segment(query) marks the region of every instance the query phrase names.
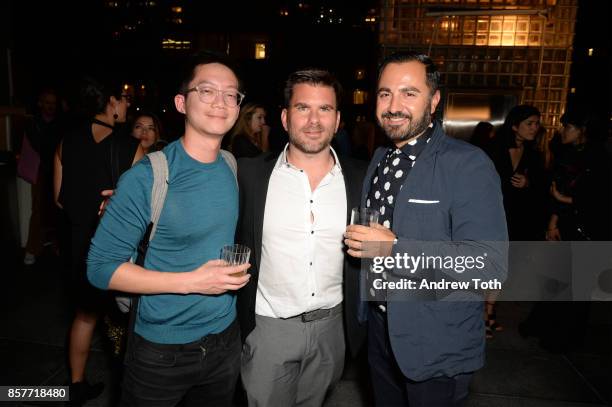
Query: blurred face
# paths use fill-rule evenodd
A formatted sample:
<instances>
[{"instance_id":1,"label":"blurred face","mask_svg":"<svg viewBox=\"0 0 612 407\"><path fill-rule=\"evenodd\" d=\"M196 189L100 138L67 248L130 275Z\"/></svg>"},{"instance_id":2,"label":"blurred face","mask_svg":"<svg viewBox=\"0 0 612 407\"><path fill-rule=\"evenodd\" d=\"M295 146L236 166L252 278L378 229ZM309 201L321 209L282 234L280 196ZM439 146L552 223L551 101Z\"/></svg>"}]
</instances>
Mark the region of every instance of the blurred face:
<instances>
[{"instance_id":1,"label":"blurred face","mask_svg":"<svg viewBox=\"0 0 612 407\"><path fill-rule=\"evenodd\" d=\"M139 140L141 145L144 149L149 149L157 140L158 136L153 119L147 116L140 116L135 122L133 127L132 136Z\"/></svg>"},{"instance_id":2,"label":"blurred face","mask_svg":"<svg viewBox=\"0 0 612 407\"><path fill-rule=\"evenodd\" d=\"M250 124L250 128L252 133L259 133L262 131L263 127L266 123L265 119L266 115L266 112L261 108L256 108L254 113L251 118Z\"/></svg>"},{"instance_id":3,"label":"blurred face","mask_svg":"<svg viewBox=\"0 0 612 407\"><path fill-rule=\"evenodd\" d=\"M57 110L57 97L53 94L46 93L41 95L39 99L38 105L40 109L42 116L48 118L54 118L56 114Z\"/></svg>"},{"instance_id":4,"label":"blurred face","mask_svg":"<svg viewBox=\"0 0 612 407\"><path fill-rule=\"evenodd\" d=\"M562 129L561 136L561 140L562 144L578 144L582 139L582 130L578 127L571 124L565 124Z\"/></svg>"},{"instance_id":5,"label":"blurred face","mask_svg":"<svg viewBox=\"0 0 612 407\"><path fill-rule=\"evenodd\" d=\"M224 65L215 63L196 66L194 77L190 83L189 89L199 85L203 85L217 92L216 96L212 102L208 103L201 101L197 91L192 91L184 95L175 95L175 103L177 110L186 115L186 131L192 131L208 137L220 138L228 132L236 122L239 112L239 106L230 107L226 105L223 99L222 92L233 91L238 91L238 80L233 71Z\"/></svg>"},{"instance_id":6,"label":"blurred face","mask_svg":"<svg viewBox=\"0 0 612 407\"><path fill-rule=\"evenodd\" d=\"M516 127L516 125L512 127L515 132L517 139L521 141L530 141L534 140L536 136L540 126L540 117L535 115L529 117L521 122Z\"/></svg>"},{"instance_id":7,"label":"blurred face","mask_svg":"<svg viewBox=\"0 0 612 407\"><path fill-rule=\"evenodd\" d=\"M313 155L321 152L328 148L339 124L340 114L336 105L336 97L334 89L328 86L321 86L302 83L294 86L291 100L288 108L283 109L281 116L283 126L288 133L291 146L304 153Z\"/></svg>"},{"instance_id":8,"label":"blurred face","mask_svg":"<svg viewBox=\"0 0 612 407\"><path fill-rule=\"evenodd\" d=\"M431 116L434 112L441 96L437 90L432 96L426 81L426 66L416 60L403 63L390 63L384 68L379 81L377 93L376 115L379 124L389 138L400 148L411 139L423 133L431 122Z\"/></svg>"}]
</instances>

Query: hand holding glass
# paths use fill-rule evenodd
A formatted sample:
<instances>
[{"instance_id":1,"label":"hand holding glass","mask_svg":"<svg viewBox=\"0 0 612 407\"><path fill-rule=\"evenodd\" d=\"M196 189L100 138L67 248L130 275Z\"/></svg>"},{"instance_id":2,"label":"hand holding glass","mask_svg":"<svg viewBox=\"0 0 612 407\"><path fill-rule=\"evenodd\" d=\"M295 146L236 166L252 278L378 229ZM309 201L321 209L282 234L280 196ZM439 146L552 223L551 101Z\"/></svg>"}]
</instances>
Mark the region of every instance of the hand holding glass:
<instances>
[{"instance_id":1,"label":"hand holding glass","mask_svg":"<svg viewBox=\"0 0 612 407\"><path fill-rule=\"evenodd\" d=\"M234 244L232 245L227 245L222 247L220 254L220 259L226 262L228 266L233 266L240 265L248 263L250 256L251 252L250 248L245 245L239 244ZM237 277L243 276L247 272L245 271L244 272L234 273L230 275Z\"/></svg>"},{"instance_id":2,"label":"hand holding glass","mask_svg":"<svg viewBox=\"0 0 612 407\"><path fill-rule=\"evenodd\" d=\"M351 216L351 224L356 225L370 226L373 223L378 224L379 212L371 208L360 207L356 207L352 209Z\"/></svg>"}]
</instances>

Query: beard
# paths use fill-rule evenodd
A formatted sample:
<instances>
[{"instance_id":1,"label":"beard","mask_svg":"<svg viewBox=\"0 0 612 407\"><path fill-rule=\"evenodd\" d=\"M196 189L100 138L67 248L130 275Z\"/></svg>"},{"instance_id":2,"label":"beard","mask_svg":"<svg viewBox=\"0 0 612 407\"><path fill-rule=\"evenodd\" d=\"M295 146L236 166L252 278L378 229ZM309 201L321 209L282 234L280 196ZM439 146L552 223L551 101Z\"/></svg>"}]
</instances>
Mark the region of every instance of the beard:
<instances>
[{"instance_id":1,"label":"beard","mask_svg":"<svg viewBox=\"0 0 612 407\"><path fill-rule=\"evenodd\" d=\"M409 113L395 112L384 112L378 120L379 125L383 130L388 138L393 141L401 141L408 140L423 133L428 127L431 122L431 112L426 108L420 119L413 120L413 116ZM391 118L406 118L410 121L405 126L395 126L383 120Z\"/></svg>"},{"instance_id":2,"label":"beard","mask_svg":"<svg viewBox=\"0 0 612 407\"><path fill-rule=\"evenodd\" d=\"M295 132L296 135L289 134L290 144L300 151L307 154L315 154L319 153L328 147L331 143L332 137L333 139L333 134L329 135L321 140L309 140L305 137L300 137L300 133L307 131L320 131L325 132L325 129L321 127L307 127Z\"/></svg>"}]
</instances>

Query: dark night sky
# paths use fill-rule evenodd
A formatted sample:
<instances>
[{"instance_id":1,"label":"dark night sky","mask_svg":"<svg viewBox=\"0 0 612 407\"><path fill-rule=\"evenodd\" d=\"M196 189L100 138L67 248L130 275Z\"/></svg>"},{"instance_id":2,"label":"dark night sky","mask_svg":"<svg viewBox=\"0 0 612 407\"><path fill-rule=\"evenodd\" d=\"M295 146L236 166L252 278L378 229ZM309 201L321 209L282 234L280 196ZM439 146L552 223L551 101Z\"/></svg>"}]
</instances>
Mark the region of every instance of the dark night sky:
<instances>
[{"instance_id":1,"label":"dark night sky","mask_svg":"<svg viewBox=\"0 0 612 407\"><path fill-rule=\"evenodd\" d=\"M134 33L122 33L120 40L113 39L112 33L124 23L133 23L133 13L114 12L104 7L104 1L38 2L10 0L11 15L9 44L13 50L17 102L26 102L38 87L48 84L62 86L84 72L116 72L131 81L153 82L161 88L172 86L164 84L175 61L175 56L161 50L159 46L163 33L172 32L174 37L189 36L190 31L227 33L231 35L238 32L268 32L273 42L283 48L283 54L272 55L267 62L255 65L253 61L246 61L246 82L254 85L256 94L266 93L263 84L270 82L280 83L276 76L284 77L288 71L307 65L326 67L334 71L351 71L360 59L371 60L374 67L377 58L376 35L373 30L353 30L350 23L358 18L362 20L365 11L374 1L325 1L326 6L345 16L345 23L337 26L316 26L307 21L291 19L289 24L283 22L278 11L282 6L296 7L297 1L227 2L200 1L188 2L157 0L159 10L162 4L167 10L171 4L183 4L184 23L180 29L169 26L159 12L146 12L150 22ZM311 1L311 13L316 12L322 3Z\"/></svg>"},{"instance_id":2,"label":"dark night sky","mask_svg":"<svg viewBox=\"0 0 612 407\"><path fill-rule=\"evenodd\" d=\"M156 82L163 89L174 60L158 48L162 34L168 28L163 19L153 13L149 17L158 24L151 24L139 34L123 35L120 41L114 40L112 34L119 22L130 21L125 13L109 13L102 0L80 1L43 1L9 0L9 45L12 49L15 69L16 99L17 104L28 103L38 87L49 84L61 86L72 81L80 72L121 72L128 80ZM295 7L297 1L257 1L236 2L182 1L157 0L158 5L183 4L185 20L182 30L189 31L251 32L256 31L269 32L277 45L283 49L283 55L276 54L262 65L247 61L247 84L251 83L256 96L273 99L268 90L273 87L275 93L287 72L304 65L319 65L335 71L342 80L352 86L350 73L360 64L372 71L378 57L375 33L362 29L352 29L350 23L361 17L378 1L311 1L312 12L316 12L321 4L334 8L335 12L346 17L344 24L335 26L319 26L293 19L286 25L278 15L278 11L282 6ZM587 104L609 116L611 87L610 34L611 1L579 0L579 11L576 32L574 61L570 86L576 88L576 94L569 96L569 103ZM589 47L595 49L594 57L588 57L586 51Z\"/></svg>"}]
</instances>

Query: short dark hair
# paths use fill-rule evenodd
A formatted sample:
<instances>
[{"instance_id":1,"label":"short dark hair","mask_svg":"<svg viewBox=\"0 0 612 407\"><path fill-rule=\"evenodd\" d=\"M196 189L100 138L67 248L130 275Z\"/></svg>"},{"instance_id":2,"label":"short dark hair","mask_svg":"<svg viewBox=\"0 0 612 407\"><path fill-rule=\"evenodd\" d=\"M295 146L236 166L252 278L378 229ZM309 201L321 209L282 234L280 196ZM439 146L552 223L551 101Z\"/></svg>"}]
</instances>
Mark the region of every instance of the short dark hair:
<instances>
[{"instance_id":1,"label":"short dark hair","mask_svg":"<svg viewBox=\"0 0 612 407\"><path fill-rule=\"evenodd\" d=\"M293 94L294 85L306 83L312 85L327 86L334 89L336 101L336 109L339 109L342 95L342 87L338 80L328 71L321 69L312 68L294 72L290 74L286 82L284 90L284 101L285 107L289 107L290 102Z\"/></svg>"},{"instance_id":2,"label":"short dark hair","mask_svg":"<svg viewBox=\"0 0 612 407\"><path fill-rule=\"evenodd\" d=\"M405 63L414 61L422 63L426 69L426 83L432 96L439 88L440 80L440 74L435 63L433 61L429 56L413 51L402 51L393 53L384 58L380 64L378 70L378 81L380 81L381 76L386 66L392 63Z\"/></svg>"},{"instance_id":3,"label":"short dark hair","mask_svg":"<svg viewBox=\"0 0 612 407\"><path fill-rule=\"evenodd\" d=\"M80 108L83 112L89 116L102 113L106 110L107 105L110 101L111 96L120 101L123 91L122 82L116 78L112 77L101 77L97 78L87 75L82 78L81 85L79 90Z\"/></svg>"},{"instance_id":4,"label":"short dark hair","mask_svg":"<svg viewBox=\"0 0 612 407\"><path fill-rule=\"evenodd\" d=\"M178 91L180 94L185 95L189 89L189 85L194 78L198 66L217 63L225 66L233 72L238 81L238 87L240 91L242 85L236 72L235 65L231 59L224 55L209 51L205 51L197 54L192 55L183 60L179 68L179 81Z\"/></svg>"}]
</instances>

